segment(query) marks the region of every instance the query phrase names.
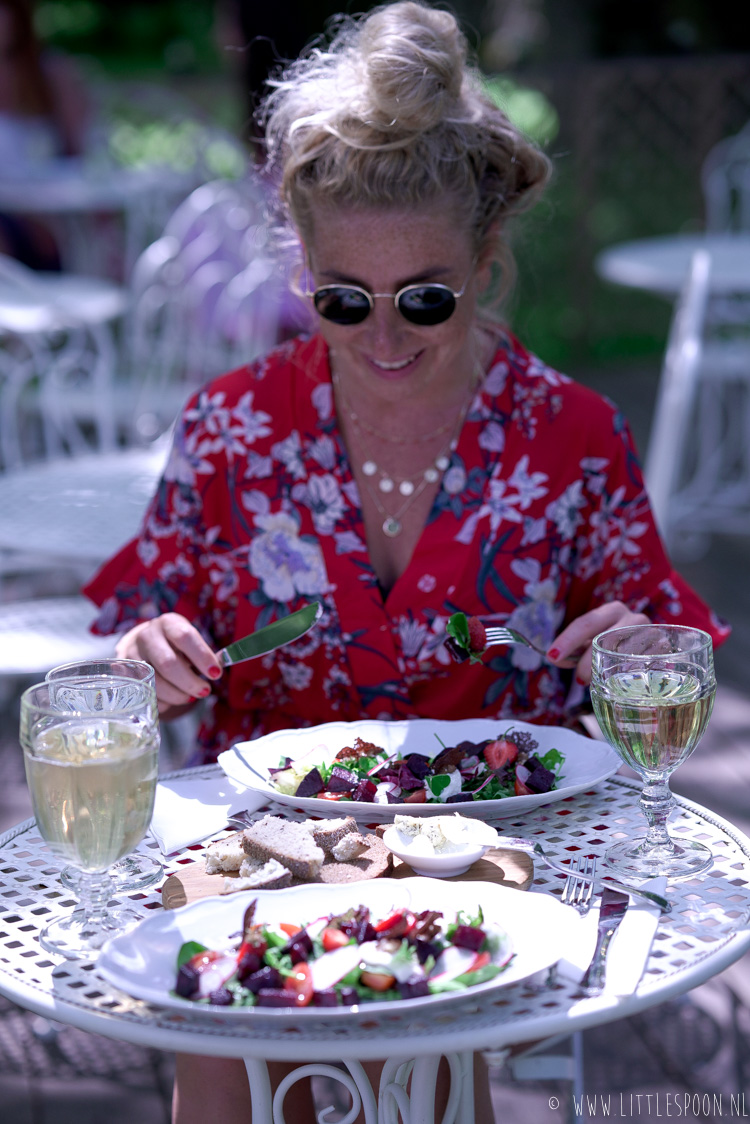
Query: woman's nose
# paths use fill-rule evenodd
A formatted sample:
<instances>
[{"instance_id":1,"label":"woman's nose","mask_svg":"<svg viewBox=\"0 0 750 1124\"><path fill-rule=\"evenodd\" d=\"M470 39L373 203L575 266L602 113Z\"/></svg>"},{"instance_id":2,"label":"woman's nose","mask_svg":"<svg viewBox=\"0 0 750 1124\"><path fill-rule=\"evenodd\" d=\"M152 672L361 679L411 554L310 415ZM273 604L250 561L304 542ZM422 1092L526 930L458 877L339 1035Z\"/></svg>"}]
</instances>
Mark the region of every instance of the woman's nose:
<instances>
[{"instance_id":1,"label":"woman's nose","mask_svg":"<svg viewBox=\"0 0 750 1124\"><path fill-rule=\"evenodd\" d=\"M406 323L398 310L392 297L376 297L374 301L374 309L367 318L373 339L379 343L383 343L397 341L403 335Z\"/></svg>"}]
</instances>

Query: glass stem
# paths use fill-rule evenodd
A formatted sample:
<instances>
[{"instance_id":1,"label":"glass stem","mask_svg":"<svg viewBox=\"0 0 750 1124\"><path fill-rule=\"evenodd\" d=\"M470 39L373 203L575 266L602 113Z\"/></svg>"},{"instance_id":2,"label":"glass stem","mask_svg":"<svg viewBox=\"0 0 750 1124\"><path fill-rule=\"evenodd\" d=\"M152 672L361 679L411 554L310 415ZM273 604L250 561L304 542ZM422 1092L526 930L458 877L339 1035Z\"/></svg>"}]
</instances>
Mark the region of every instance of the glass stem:
<instances>
[{"instance_id":1,"label":"glass stem","mask_svg":"<svg viewBox=\"0 0 750 1124\"><path fill-rule=\"evenodd\" d=\"M107 906L114 892L112 879L107 872L97 872L91 873L81 872L79 885L75 889L87 923L92 928L99 931L106 925L108 913Z\"/></svg>"},{"instance_id":2,"label":"glass stem","mask_svg":"<svg viewBox=\"0 0 750 1124\"><path fill-rule=\"evenodd\" d=\"M668 778L658 778L653 780L645 779L643 788L639 803L648 825L645 843L647 849L658 847L672 847L672 842L667 829L667 822L673 802L673 797L669 787Z\"/></svg>"}]
</instances>

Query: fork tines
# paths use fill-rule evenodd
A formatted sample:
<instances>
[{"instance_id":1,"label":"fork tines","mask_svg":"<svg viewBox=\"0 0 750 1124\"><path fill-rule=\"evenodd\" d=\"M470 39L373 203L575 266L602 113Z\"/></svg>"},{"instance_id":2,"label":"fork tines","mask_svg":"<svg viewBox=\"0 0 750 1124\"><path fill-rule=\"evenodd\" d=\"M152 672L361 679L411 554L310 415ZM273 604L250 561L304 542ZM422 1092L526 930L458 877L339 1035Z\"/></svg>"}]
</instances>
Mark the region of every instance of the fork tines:
<instances>
[{"instance_id":1,"label":"fork tines","mask_svg":"<svg viewBox=\"0 0 750 1124\"><path fill-rule=\"evenodd\" d=\"M573 906L583 915L589 910L593 893L596 859L583 856L579 856L567 876L561 898L562 902Z\"/></svg>"}]
</instances>

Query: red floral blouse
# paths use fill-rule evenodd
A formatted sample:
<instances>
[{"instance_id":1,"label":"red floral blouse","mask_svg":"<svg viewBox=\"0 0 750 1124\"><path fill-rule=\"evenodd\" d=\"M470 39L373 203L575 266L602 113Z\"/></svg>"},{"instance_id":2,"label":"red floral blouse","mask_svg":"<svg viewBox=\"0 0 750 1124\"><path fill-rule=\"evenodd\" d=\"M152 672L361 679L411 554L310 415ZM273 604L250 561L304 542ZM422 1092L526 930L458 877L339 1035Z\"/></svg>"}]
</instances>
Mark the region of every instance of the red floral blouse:
<instances>
[{"instance_id":1,"label":"red floral blouse","mask_svg":"<svg viewBox=\"0 0 750 1124\"><path fill-rule=\"evenodd\" d=\"M263 658L234 666L217 683L199 736L205 761L231 744L282 728L358 719L513 717L546 724L564 723L585 703L585 691L526 647L491 650L483 665L453 663L443 644L446 620L457 609L515 627L545 647L570 620L605 601L618 599L655 620L703 627L719 644L729 631L672 569L659 540L626 423L612 403L543 365L511 336L503 336L489 371L474 398L424 531L405 572L384 598L368 558L358 492L337 424L326 345L316 336L289 342L260 361L216 379L192 398L182 415L168 463L138 535L101 569L84 591L102 608L94 630L105 634L171 610L189 617L216 649L317 598L325 608L319 624L307 636Z\"/></svg>"}]
</instances>

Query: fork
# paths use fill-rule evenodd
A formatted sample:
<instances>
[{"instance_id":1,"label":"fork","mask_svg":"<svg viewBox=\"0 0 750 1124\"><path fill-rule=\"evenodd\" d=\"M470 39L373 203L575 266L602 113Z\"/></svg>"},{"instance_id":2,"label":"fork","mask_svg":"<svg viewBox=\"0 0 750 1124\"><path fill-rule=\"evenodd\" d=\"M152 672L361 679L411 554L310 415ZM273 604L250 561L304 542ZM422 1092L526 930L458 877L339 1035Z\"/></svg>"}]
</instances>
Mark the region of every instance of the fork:
<instances>
[{"instance_id":1,"label":"fork","mask_svg":"<svg viewBox=\"0 0 750 1124\"><path fill-rule=\"evenodd\" d=\"M498 645L523 644L541 655L546 656L546 649L542 648L520 633L513 629L503 626L486 626L485 629L487 646Z\"/></svg>"},{"instance_id":2,"label":"fork","mask_svg":"<svg viewBox=\"0 0 750 1124\"><path fill-rule=\"evenodd\" d=\"M596 866L596 858L591 858L584 856L578 856L575 866L568 873L561 897L563 904L572 905L582 917L587 914L591 906Z\"/></svg>"}]
</instances>

